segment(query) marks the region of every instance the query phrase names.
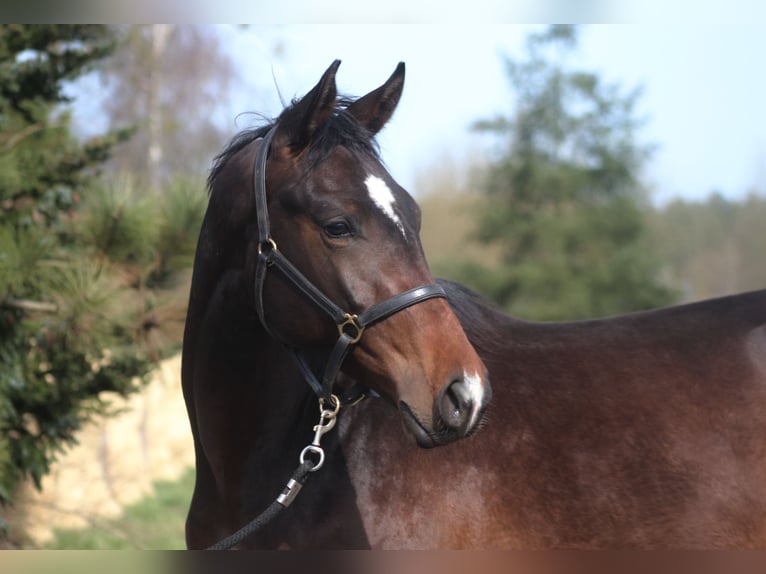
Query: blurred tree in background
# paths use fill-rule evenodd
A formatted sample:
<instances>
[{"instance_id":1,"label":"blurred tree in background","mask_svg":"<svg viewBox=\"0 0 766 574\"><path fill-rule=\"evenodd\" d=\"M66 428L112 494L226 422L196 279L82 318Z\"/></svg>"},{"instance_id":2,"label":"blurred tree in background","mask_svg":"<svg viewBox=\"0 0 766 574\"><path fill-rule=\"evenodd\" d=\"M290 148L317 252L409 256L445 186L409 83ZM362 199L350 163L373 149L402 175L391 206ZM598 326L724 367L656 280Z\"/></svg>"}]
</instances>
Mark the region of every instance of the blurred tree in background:
<instances>
[{"instance_id":1,"label":"blurred tree in background","mask_svg":"<svg viewBox=\"0 0 766 574\"><path fill-rule=\"evenodd\" d=\"M136 133L127 142L120 144L110 162L117 171L131 174L138 179L138 184L157 188L180 174L188 176L206 176L212 159L222 146L227 136L211 115L219 102L226 100L229 89L236 76L230 57L224 52L215 28L208 26L173 24L119 26L113 29L119 41L119 49L100 66L100 75L108 95L102 103L111 129L133 127Z\"/></svg>"},{"instance_id":2,"label":"blurred tree in background","mask_svg":"<svg viewBox=\"0 0 766 574\"><path fill-rule=\"evenodd\" d=\"M477 239L500 252L500 264L490 268L475 260L456 270L457 278L476 287L515 314L528 319L557 320L593 317L660 306L671 302L674 294L660 282L658 258L650 251L640 207L646 196L639 177L651 150L635 141L639 124L634 109L640 92L623 93L618 86L606 84L595 74L564 68L564 59L577 45L577 32L573 26L552 26L547 31L528 37L526 60L507 59L507 67L515 98L515 111L512 116L480 121L475 128L498 135L503 143L500 157L490 163L479 186L487 198L477 224Z\"/></svg>"},{"instance_id":3,"label":"blurred tree in background","mask_svg":"<svg viewBox=\"0 0 766 574\"><path fill-rule=\"evenodd\" d=\"M661 207L648 210L646 215L654 248L664 263L663 279L680 292L684 300L696 300L757 289L766 288L766 266L763 261L766 245L766 198L753 190L740 201L728 200L719 193L711 193L705 201L695 201L676 199Z\"/></svg>"},{"instance_id":4,"label":"blurred tree in background","mask_svg":"<svg viewBox=\"0 0 766 574\"><path fill-rule=\"evenodd\" d=\"M38 484L59 451L75 440L75 432L92 414L108 409L108 392L127 394L140 388L141 380L160 358L178 348L188 289L178 277L189 269L206 199L200 188L179 183L152 199L134 191L123 181L105 181L95 169L107 159L114 145L129 135L119 130L82 142L72 136L64 85L100 64L117 46L110 28L91 25L0 25L0 505L11 501L16 484L27 475Z\"/></svg>"}]
</instances>

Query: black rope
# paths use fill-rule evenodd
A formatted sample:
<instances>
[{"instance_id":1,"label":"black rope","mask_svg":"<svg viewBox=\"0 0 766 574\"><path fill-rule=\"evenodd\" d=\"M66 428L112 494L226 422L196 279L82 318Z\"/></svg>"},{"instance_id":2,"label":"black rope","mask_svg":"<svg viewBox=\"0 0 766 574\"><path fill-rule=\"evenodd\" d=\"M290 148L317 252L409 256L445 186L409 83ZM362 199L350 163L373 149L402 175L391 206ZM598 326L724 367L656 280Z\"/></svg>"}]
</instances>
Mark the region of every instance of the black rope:
<instances>
[{"instance_id":1,"label":"black rope","mask_svg":"<svg viewBox=\"0 0 766 574\"><path fill-rule=\"evenodd\" d=\"M312 462L307 460L296 469L282 494L263 512L242 528L213 545L205 550L226 550L234 546L242 541L270 522L283 510L288 507L316 465Z\"/></svg>"}]
</instances>

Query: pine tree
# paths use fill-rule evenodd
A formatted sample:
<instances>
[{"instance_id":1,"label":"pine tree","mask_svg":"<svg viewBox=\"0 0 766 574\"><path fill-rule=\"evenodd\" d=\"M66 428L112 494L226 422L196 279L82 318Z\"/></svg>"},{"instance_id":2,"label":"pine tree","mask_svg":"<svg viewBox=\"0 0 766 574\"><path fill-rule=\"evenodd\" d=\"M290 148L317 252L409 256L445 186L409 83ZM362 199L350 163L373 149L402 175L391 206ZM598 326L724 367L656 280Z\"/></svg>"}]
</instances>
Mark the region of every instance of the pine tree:
<instances>
[{"instance_id":1,"label":"pine tree","mask_svg":"<svg viewBox=\"0 0 766 574\"><path fill-rule=\"evenodd\" d=\"M501 250L502 266L479 275L473 269L471 276L480 278L478 287L514 313L526 318L549 320L593 317L659 306L671 302L674 295L659 282L659 262L649 251L640 206L645 197L640 174L652 148L636 143L636 133L640 124L634 112L640 91L624 94L619 86L606 84L594 73L567 70L561 62L577 45L577 30L571 26L553 26L542 33L531 35L527 43L527 60L507 59L508 72L516 99L514 115L478 122L477 129L497 133L503 143L501 155L488 167L482 186L490 207L482 212L477 234L480 240Z\"/></svg>"},{"instance_id":2,"label":"pine tree","mask_svg":"<svg viewBox=\"0 0 766 574\"><path fill-rule=\"evenodd\" d=\"M108 261L79 239L73 227L82 200L89 200L95 191L96 167L108 157L110 148L127 134L115 132L80 143L71 132L64 84L89 71L115 48L108 28L94 25L0 25L0 504L11 501L18 480L30 475L38 484L59 451L74 440L74 433L89 416L106 408L103 392L130 393L153 363L137 346L136 317L143 311L126 302L126 290ZM120 226L120 214L112 213L113 225Z\"/></svg>"}]
</instances>

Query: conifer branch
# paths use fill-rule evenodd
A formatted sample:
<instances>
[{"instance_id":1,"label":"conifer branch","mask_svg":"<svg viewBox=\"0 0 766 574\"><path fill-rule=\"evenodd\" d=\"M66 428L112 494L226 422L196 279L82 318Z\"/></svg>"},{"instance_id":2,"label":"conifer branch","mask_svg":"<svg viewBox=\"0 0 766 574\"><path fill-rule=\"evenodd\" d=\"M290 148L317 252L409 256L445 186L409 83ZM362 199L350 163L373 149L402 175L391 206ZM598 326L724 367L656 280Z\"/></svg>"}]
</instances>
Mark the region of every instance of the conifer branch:
<instances>
[{"instance_id":1,"label":"conifer branch","mask_svg":"<svg viewBox=\"0 0 766 574\"><path fill-rule=\"evenodd\" d=\"M45 125L37 123L29 126L17 133L12 135L2 142L2 146L0 149L0 153L6 153L12 150L17 145L21 143L25 139L44 129Z\"/></svg>"},{"instance_id":2,"label":"conifer branch","mask_svg":"<svg viewBox=\"0 0 766 574\"><path fill-rule=\"evenodd\" d=\"M55 303L43 302L29 300L10 298L0 301L0 306L8 308L17 309L26 311L54 313L58 311L58 307Z\"/></svg>"}]
</instances>

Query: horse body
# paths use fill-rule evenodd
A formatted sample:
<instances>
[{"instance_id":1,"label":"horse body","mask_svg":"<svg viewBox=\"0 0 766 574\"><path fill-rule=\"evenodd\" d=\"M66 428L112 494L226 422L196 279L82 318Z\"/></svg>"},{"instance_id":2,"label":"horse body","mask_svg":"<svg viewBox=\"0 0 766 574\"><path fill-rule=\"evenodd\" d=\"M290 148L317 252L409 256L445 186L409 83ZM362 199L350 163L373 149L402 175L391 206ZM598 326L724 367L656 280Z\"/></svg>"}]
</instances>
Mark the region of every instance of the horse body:
<instances>
[{"instance_id":1,"label":"horse body","mask_svg":"<svg viewBox=\"0 0 766 574\"><path fill-rule=\"evenodd\" d=\"M423 452L413 446L385 405L369 402L345 413L341 426L342 448L370 545L384 547L451 548L763 548L766 540L766 291L604 320L542 324L519 321L506 316L454 284L446 290L466 332L490 371L494 393L486 424L477 435L443 448Z\"/></svg>"},{"instance_id":2,"label":"horse body","mask_svg":"<svg viewBox=\"0 0 766 574\"><path fill-rule=\"evenodd\" d=\"M603 320L539 324L512 319L461 286L442 281L447 298L426 300L368 328L343 365L339 393L355 380L372 387L383 397L341 408L338 427L323 439L326 461L288 510L240 545L255 548L763 548L766 541L766 291ZM257 312L256 265L264 250L253 202L253 167L265 130L236 141L213 172L210 203L200 235L184 340L182 382L195 444L197 477L187 524L187 545L205 548L242 526L272 502L295 467L318 419L317 400L287 346L300 347L311 369L321 368L331 351L335 329L279 271L269 270L262 286L264 313ZM332 300L356 313L431 279L417 238L418 212L411 199L392 181L365 143L351 137L342 122L358 122L367 138L379 130L393 111L401 90L404 69L398 69L385 85L345 108L336 108L334 81L335 64L312 91L279 117L266 175L275 244ZM492 382L492 396L483 374L486 369Z\"/></svg>"},{"instance_id":3,"label":"horse body","mask_svg":"<svg viewBox=\"0 0 766 574\"><path fill-rule=\"evenodd\" d=\"M341 412L337 436L329 435L326 466L314 476L292 508L244 545L264 548L764 548L766 534L766 291L610 319L569 323L530 323L510 318L455 284L442 283L468 336L489 369L495 395L484 424L476 435L437 449L421 449L409 435L395 408L381 399L368 399ZM309 440L316 417L316 400L279 345L262 345L252 339L252 351L216 364L260 374L240 387L219 385L217 410L230 426L212 431L225 451L227 488L240 494L227 504L206 493L219 518L206 517L204 546L236 529L269 504L295 466L298 453ZM255 323L228 332L237 339L259 332ZM237 379L225 370L216 374L217 381ZM234 340L223 340L220 348L234 349Z\"/></svg>"}]
</instances>

